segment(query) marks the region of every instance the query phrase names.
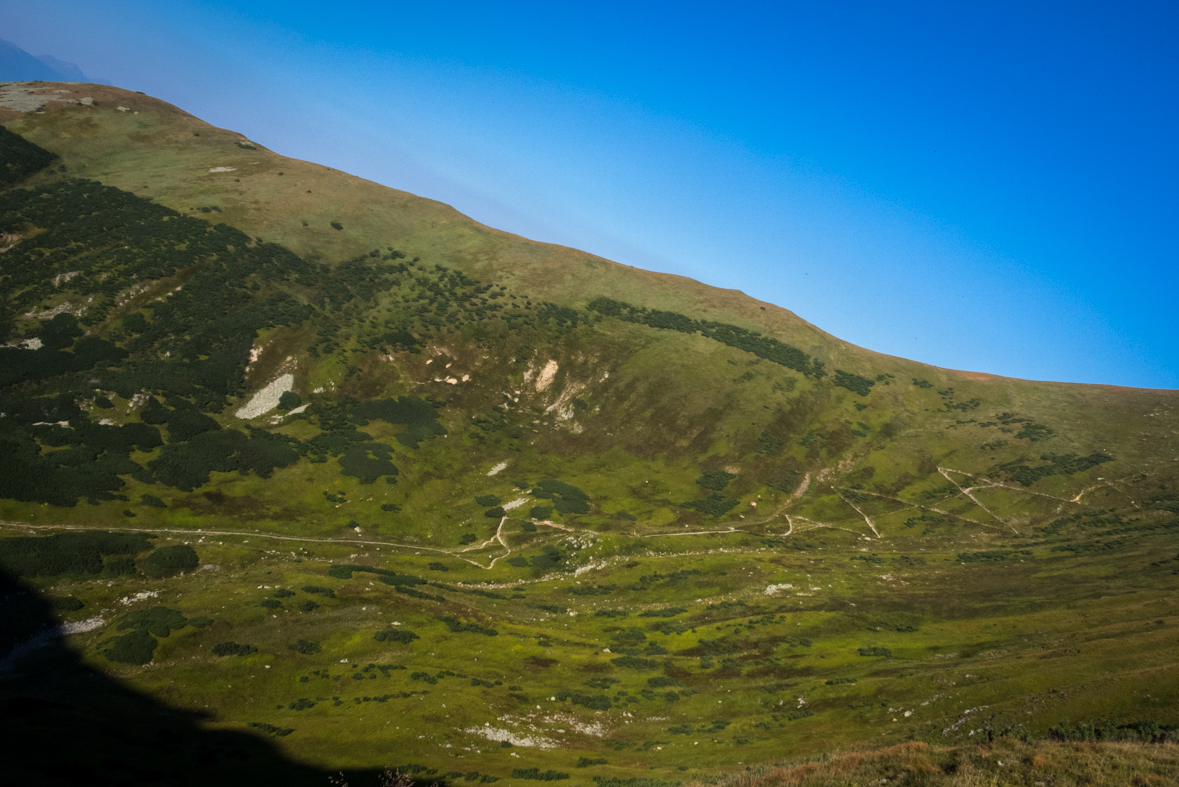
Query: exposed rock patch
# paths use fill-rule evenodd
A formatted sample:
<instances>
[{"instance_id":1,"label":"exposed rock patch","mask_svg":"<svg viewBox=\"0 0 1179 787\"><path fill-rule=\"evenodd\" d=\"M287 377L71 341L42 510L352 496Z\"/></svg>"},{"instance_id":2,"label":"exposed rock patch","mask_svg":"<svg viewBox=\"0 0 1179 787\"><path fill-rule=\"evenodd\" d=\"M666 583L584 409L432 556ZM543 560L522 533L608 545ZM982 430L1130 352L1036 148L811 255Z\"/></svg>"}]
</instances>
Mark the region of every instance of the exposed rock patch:
<instances>
[{"instance_id":1,"label":"exposed rock patch","mask_svg":"<svg viewBox=\"0 0 1179 787\"><path fill-rule=\"evenodd\" d=\"M283 393L293 390L294 379L292 374L284 374L256 393L246 405L236 411L235 416L241 419L248 420L260 416L276 408Z\"/></svg>"}]
</instances>

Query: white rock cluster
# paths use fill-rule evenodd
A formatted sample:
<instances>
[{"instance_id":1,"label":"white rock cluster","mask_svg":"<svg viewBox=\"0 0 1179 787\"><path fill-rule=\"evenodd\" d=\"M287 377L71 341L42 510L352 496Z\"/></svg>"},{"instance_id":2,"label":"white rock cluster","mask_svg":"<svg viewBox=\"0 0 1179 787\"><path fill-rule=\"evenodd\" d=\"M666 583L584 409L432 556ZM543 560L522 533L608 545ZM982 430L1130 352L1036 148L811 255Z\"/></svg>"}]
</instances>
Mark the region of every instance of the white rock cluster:
<instances>
[{"instance_id":1,"label":"white rock cluster","mask_svg":"<svg viewBox=\"0 0 1179 787\"><path fill-rule=\"evenodd\" d=\"M276 408L283 393L293 390L294 379L292 374L284 374L256 393L246 405L236 411L235 416L240 419L248 420L262 415Z\"/></svg>"}]
</instances>

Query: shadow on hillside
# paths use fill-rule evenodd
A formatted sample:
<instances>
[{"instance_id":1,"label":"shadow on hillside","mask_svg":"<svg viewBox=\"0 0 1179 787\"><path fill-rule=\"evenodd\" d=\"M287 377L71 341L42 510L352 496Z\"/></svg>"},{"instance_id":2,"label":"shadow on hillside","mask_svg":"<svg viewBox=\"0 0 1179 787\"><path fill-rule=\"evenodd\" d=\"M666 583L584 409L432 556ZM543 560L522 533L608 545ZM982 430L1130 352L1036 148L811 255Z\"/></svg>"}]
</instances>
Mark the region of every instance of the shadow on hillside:
<instances>
[{"instance_id":1,"label":"shadow on hillside","mask_svg":"<svg viewBox=\"0 0 1179 787\"><path fill-rule=\"evenodd\" d=\"M166 706L81 663L76 654L56 638L17 661L11 671L0 675L0 726L5 752L0 768L0 785L170 785L327 787L334 772L326 772L290 761L269 740L242 733L202 729L203 715ZM0 655L56 624L49 604L32 589L0 571ZM376 771L345 772L346 781L353 787L376 785L379 775Z\"/></svg>"}]
</instances>

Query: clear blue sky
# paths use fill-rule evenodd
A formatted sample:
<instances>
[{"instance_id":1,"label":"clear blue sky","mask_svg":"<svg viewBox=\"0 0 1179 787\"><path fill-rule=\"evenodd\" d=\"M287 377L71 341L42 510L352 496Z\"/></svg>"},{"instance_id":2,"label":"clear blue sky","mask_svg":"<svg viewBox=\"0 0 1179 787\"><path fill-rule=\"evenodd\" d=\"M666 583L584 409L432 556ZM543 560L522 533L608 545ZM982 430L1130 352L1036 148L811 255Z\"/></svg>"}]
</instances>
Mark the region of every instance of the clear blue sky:
<instances>
[{"instance_id":1,"label":"clear blue sky","mask_svg":"<svg viewBox=\"0 0 1179 787\"><path fill-rule=\"evenodd\" d=\"M627 264L681 274L777 303L839 337L874 350L944 366L1038 379L1179 388L1179 8L1176 2L774 3L595 3L207 2L203 0L0 0L0 36L32 52L78 63L86 73L168 100L217 125L233 128L285 155L309 159L453 205L481 222L533 238L574 246Z\"/></svg>"}]
</instances>

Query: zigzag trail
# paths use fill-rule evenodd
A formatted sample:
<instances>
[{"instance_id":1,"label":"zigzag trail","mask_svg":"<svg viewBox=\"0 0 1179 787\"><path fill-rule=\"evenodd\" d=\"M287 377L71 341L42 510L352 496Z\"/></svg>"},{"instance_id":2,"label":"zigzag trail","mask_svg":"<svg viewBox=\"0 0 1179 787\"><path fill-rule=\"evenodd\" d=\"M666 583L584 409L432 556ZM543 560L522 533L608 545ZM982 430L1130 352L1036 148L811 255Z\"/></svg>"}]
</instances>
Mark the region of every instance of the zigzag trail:
<instances>
[{"instance_id":1,"label":"zigzag trail","mask_svg":"<svg viewBox=\"0 0 1179 787\"><path fill-rule=\"evenodd\" d=\"M960 472L955 470L944 468L939 465L938 470L941 475L981 509L998 522L1008 528L1017 535L1021 534L1010 524L992 512L975 497L972 493L975 487L964 488L953 479L949 474L951 472ZM965 476L972 477L967 473L960 473Z\"/></svg>"},{"instance_id":2,"label":"zigzag trail","mask_svg":"<svg viewBox=\"0 0 1179 787\"><path fill-rule=\"evenodd\" d=\"M147 528L114 528L120 532L163 533L184 535L202 538L206 536L225 536L249 538L267 538L275 540L325 544L392 547L420 552L427 551L450 556L486 570L494 567L495 563L509 556L513 551L504 537L503 530L509 517L505 516L501 520L495 535L481 544L458 549L448 549L404 544L396 542L341 538L336 539L301 536L287 536L254 531L236 531L193 529ZM61 530L84 531L94 528L75 525L38 525L9 521L0 521L0 526L29 530ZM497 542L507 551L494 557L485 565L472 558L465 557L464 553L486 548ZM743 529L732 528L727 530L704 531L658 534L645 534L637 537L670 537L715 534L744 533ZM535 523L569 533L597 533L591 530L580 530L549 521L542 521ZM782 537L790 535L795 531L791 520L789 530ZM832 527L821 523L813 523L821 527Z\"/></svg>"},{"instance_id":3,"label":"zigzag trail","mask_svg":"<svg viewBox=\"0 0 1179 787\"><path fill-rule=\"evenodd\" d=\"M375 540L278 535L256 531L240 531L162 528L114 528L122 532L165 533L197 537L224 536L326 544L389 547L450 556L486 570L513 553L504 534L504 529L509 517L503 515L494 535L482 543L458 549L449 549ZM782 538L807 530L819 528L839 529L859 535L863 534L851 529L786 512L805 492L811 479L809 472L799 487L779 509L764 518L724 529L690 531L675 533L631 533L634 538L670 538L708 535L749 534L753 528L784 518L788 526L786 532L772 535ZM1124 495L1113 481L1105 481L1082 490L1072 500L995 482L963 487L948 474L955 473L974 479L975 474L939 466L938 470L956 489L1003 526L1020 536L1016 528L991 511L972 494L975 489L1003 488L1015 492L1049 498L1066 504L1083 505L1080 498L1094 490L1106 485ZM937 513L984 527L992 527L986 523L936 508L924 506L892 496L863 490L855 490L857 494L864 494L904 504L900 511L910 508ZM74 525L36 525L12 521L0 521L0 526L30 530L88 530L94 528ZM488 548L495 544L502 546L505 553L492 557L486 565L464 554ZM877 539L882 538L870 517L843 494L846 489L835 487L837 494L862 517ZM597 532L574 528L549 520L535 523L563 532L577 534ZM1137 502L1131 499L1131 504L1138 508Z\"/></svg>"},{"instance_id":4,"label":"zigzag trail","mask_svg":"<svg viewBox=\"0 0 1179 787\"><path fill-rule=\"evenodd\" d=\"M853 503L837 489L837 492L842 500L854 509L863 517L868 526L876 537L878 539L881 537L870 517L866 514L857 506Z\"/></svg>"},{"instance_id":5,"label":"zigzag trail","mask_svg":"<svg viewBox=\"0 0 1179 787\"><path fill-rule=\"evenodd\" d=\"M957 489L957 493L967 497L991 517L1018 535L1019 533L1012 525L991 511L972 494L976 490L999 488L1022 494L1033 495L1069 504L1084 505L1082 499L1084 495L1103 487L1108 487L1125 496L1134 507L1139 508L1138 504L1115 485L1114 481L1104 481L1081 490L1073 498L1065 498L1052 495L985 479L980 483L970 486L964 487L947 474L954 473L973 479L977 478L975 474L946 467L938 466L939 473ZM923 505L897 497L867 490L855 489L856 494L867 495L903 504L904 507L890 513L913 509L932 512L947 516L984 527L992 527L986 523L931 506ZM833 487L842 499L868 520L864 513L843 495L842 491L854 491L843 487Z\"/></svg>"}]
</instances>

